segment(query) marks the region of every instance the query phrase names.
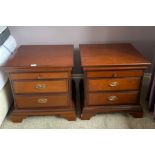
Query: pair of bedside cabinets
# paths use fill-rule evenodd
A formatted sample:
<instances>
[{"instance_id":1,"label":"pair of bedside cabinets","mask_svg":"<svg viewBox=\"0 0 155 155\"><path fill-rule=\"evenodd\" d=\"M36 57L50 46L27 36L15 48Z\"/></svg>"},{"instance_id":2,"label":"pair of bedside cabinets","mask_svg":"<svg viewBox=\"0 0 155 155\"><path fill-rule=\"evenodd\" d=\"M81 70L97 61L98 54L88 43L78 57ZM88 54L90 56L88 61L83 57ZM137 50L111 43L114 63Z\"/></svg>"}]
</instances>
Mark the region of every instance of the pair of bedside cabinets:
<instances>
[{"instance_id":1,"label":"pair of bedside cabinets","mask_svg":"<svg viewBox=\"0 0 155 155\"><path fill-rule=\"evenodd\" d=\"M25 45L19 47L15 53L10 58L2 67L7 72L8 72L14 98L14 103L11 112L10 119L14 122L20 122L28 116L32 116L55 115L63 117L71 121L76 119L76 112L74 103L72 100L72 69L74 65L73 56L73 45ZM80 45L80 50L81 64L84 74L84 83L83 88L84 94L83 105L81 102L81 109L82 109L80 118L84 120L90 119L90 118L98 113L111 112L126 112L135 117L142 117L143 113L140 103L140 92L144 71L151 63L147 60L130 44L122 43L124 44L84 44Z\"/></svg>"}]
</instances>

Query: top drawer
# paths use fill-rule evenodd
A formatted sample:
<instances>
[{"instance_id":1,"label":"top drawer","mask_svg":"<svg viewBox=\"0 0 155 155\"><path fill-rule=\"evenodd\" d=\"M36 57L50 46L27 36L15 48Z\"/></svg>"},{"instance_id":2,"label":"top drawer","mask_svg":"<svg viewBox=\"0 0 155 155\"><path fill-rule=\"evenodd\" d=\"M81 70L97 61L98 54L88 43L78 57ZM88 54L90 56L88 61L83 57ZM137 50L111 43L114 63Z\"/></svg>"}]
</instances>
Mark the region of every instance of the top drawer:
<instances>
[{"instance_id":1,"label":"top drawer","mask_svg":"<svg viewBox=\"0 0 155 155\"><path fill-rule=\"evenodd\" d=\"M130 70L124 71L120 70L118 71L91 71L87 72L87 77L91 77L89 78L94 77L132 77L143 76L143 71L139 70Z\"/></svg>"},{"instance_id":2,"label":"top drawer","mask_svg":"<svg viewBox=\"0 0 155 155\"><path fill-rule=\"evenodd\" d=\"M10 74L10 78L13 80L18 80L27 79L25 80L30 79L54 79L63 78L67 78L69 77L69 73L67 72L48 72L46 73L12 73Z\"/></svg>"}]
</instances>

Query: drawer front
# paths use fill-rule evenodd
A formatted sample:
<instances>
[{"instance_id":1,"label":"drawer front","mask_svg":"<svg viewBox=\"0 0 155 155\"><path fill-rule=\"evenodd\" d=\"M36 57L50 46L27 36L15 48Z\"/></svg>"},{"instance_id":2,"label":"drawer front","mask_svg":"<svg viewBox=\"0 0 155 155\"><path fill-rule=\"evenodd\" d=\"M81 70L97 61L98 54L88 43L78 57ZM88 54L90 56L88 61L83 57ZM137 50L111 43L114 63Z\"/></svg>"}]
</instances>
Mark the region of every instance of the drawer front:
<instances>
[{"instance_id":1,"label":"drawer front","mask_svg":"<svg viewBox=\"0 0 155 155\"><path fill-rule=\"evenodd\" d=\"M132 77L143 76L143 71L141 70L130 70L126 71L91 71L87 72L87 77Z\"/></svg>"},{"instance_id":2,"label":"drawer front","mask_svg":"<svg viewBox=\"0 0 155 155\"><path fill-rule=\"evenodd\" d=\"M50 107L58 107L69 106L68 97L68 95L64 94L65 95L61 94L56 94L58 95L37 95L39 96L35 95L16 95L15 97L15 101L17 108L33 108Z\"/></svg>"},{"instance_id":3,"label":"drawer front","mask_svg":"<svg viewBox=\"0 0 155 155\"><path fill-rule=\"evenodd\" d=\"M25 82L21 81L14 81L13 84L14 92L17 93L53 93L64 92L68 92L68 80L54 80L50 81L23 81Z\"/></svg>"},{"instance_id":4,"label":"drawer front","mask_svg":"<svg viewBox=\"0 0 155 155\"><path fill-rule=\"evenodd\" d=\"M88 79L88 91L107 91L122 90L138 90L140 85L140 80L141 82L140 78L112 78L108 79Z\"/></svg>"},{"instance_id":5,"label":"drawer front","mask_svg":"<svg viewBox=\"0 0 155 155\"><path fill-rule=\"evenodd\" d=\"M12 73L10 74L10 78L13 80L28 79L52 79L63 78L67 78L69 77L68 73L69 74L68 72L49 72L47 73Z\"/></svg>"},{"instance_id":6,"label":"drawer front","mask_svg":"<svg viewBox=\"0 0 155 155\"><path fill-rule=\"evenodd\" d=\"M134 91L135 92L123 92L125 93L118 92L114 93L116 92L104 93L89 93L88 96L88 105L114 105L118 104L116 105L127 104L137 104L138 101L139 93Z\"/></svg>"}]
</instances>

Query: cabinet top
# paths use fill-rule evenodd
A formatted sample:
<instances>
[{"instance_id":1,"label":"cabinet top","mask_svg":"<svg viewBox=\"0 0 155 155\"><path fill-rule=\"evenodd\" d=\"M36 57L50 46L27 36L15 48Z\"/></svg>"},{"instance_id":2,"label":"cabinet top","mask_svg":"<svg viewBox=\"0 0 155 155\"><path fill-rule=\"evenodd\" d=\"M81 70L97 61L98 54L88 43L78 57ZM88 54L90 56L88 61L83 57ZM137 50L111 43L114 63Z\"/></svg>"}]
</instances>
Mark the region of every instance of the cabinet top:
<instances>
[{"instance_id":1,"label":"cabinet top","mask_svg":"<svg viewBox=\"0 0 155 155\"><path fill-rule=\"evenodd\" d=\"M21 45L16 51L3 66L4 67L12 67L10 68L17 67L34 67L32 66L41 67L73 67L73 45Z\"/></svg>"},{"instance_id":2,"label":"cabinet top","mask_svg":"<svg viewBox=\"0 0 155 155\"><path fill-rule=\"evenodd\" d=\"M81 62L83 67L89 67L96 66L94 67L101 66L113 66L139 65L148 65L151 63L141 55L131 44L127 43L119 43L117 44L81 44L80 47Z\"/></svg>"}]
</instances>

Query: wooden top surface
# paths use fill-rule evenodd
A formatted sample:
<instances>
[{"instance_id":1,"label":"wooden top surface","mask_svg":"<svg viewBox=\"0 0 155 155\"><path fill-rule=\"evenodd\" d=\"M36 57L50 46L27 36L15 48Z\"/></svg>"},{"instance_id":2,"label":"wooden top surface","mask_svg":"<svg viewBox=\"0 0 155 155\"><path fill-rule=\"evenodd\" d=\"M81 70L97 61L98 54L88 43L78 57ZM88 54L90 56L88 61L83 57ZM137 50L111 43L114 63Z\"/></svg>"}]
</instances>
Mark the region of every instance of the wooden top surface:
<instances>
[{"instance_id":1,"label":"wooden top surface","mask_svg":"<svg viewBox=\"0 0 155 155\"><path fill-rule=\"evenodd\" d=\"M22 45L24 46L20 46L17 50L3 66L4 67L28 67L35 66L35 63L37 67L73 67L73 45Z\"/></svg>"},{"instance_id":2,"label":"wooden top surface","mask_svg":"<svg viewBox=\"0 0 155 155\"><path fill-rule=\"evenodd\" d=\"M132 65L148 65L151 63L143 57L132 45L127 43L122 43L124 44L81 44L80 47L81 63L83 67L100 66L111 66Z\"/></svg>"}]
</instances>

